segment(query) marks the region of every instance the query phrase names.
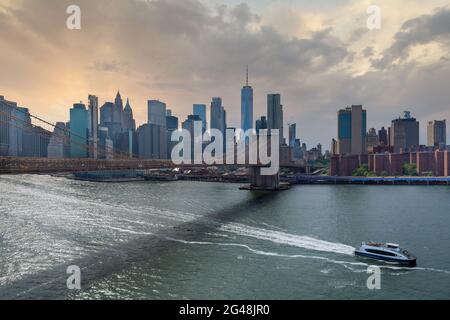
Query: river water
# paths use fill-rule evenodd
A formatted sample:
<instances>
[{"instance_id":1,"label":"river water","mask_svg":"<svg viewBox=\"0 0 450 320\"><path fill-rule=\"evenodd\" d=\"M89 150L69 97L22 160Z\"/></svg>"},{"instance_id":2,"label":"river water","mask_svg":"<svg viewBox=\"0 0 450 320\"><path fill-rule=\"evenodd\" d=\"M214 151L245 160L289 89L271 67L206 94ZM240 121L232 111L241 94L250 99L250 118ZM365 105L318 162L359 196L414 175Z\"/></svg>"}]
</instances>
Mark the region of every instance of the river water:
<instances>
[{"instance_id":1,"label":"river water","mask_svg":"<svg viewBox=\"0 0 450 320\"><path fill-rule=\"evenodd\" d=\"M0 299L450 299L450 186L295 186L289 191L265 194L238 190L238 184L180 182L92 183L47 176L23 175L19 176L0 176ZM417 268L402 268L353 256L353 247L368 240L399 243L418 257ZM366 283L369 276L367 269L371 263L381 267L381 290L369 290ZM67 290L67 268L74 265L81 269L81 290Z\"/></svg>"}]
</instances>

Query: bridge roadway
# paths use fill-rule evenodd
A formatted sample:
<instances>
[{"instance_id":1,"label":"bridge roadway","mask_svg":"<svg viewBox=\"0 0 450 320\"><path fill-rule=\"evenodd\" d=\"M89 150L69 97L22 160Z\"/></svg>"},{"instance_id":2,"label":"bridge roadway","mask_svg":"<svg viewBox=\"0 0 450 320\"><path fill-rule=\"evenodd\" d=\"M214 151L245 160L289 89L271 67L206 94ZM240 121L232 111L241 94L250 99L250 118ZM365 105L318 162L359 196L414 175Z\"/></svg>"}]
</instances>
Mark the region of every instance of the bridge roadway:
<instances>
[{"instance_id":1,"label":"bridge roadway","mask_svg":"<svg viewBox=\"0 0 450 320\"><path fill-rule=\"evenodd\" d=\"M62 159L46 158L32 158L10 157L0 157L0 174L38 174L61 173L96 171L121 170L127 170L177 168L192 168L211 167L216 165L210 165L204 164L198 165L192 164L176 165L170 160L129 159L104 160L84 159L74 159L66 158ZM288 167L300 169L304 169L303 166L287 164L282 167ZM219 166L241 167L245 165L217 165Z\"/></svg>"}]
</instances>

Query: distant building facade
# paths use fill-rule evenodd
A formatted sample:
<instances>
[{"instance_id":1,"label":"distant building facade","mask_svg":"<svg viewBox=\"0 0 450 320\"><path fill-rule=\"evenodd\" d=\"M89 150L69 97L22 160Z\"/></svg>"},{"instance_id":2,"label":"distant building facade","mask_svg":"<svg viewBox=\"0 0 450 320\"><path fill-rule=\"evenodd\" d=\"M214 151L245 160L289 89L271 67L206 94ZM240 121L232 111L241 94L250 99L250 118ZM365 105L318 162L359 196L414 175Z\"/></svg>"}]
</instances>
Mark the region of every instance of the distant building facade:
<instances>
[{"instance_id":1,"label":"distant building facade","mask_svg":"<svg viewBox=\"0 0 450 320\"><path fill-rule=\"evenodd\" d=\"M69 139L69 135L66 131L66 126L64 122L58 122L55 126L54 130L49 142L48 149L48 158L64 158L68 157L68 149L69 145L68 141Z\"/></svg>"},{"instance_id":2,"label":"distant building facade","mask_svg":"<svg viewBox=\"0 0 450 320\"><path fill-rule=\"evenodd\" d=\"M258 135L260 130L268 129L268 125L266 116L262 116L260 119L256 120L256 122L255 127Z\"/></svg>"},{"instance_id":3,"label":"distant building facade","mask_svg":"<svg viewBox=\"0 0 450 320\"><path fill-rule=\"evenodd\" d=\"M419 123L416 119L412 117L410 111L405 111L403 116L393 120L390 130L390 145L394 147L394 152L396 153L412 151L416 150L420 146L419 139Z\"/></svg>"},{"instance_id":4,"label":"distant building facade","mask_svg":"<svg viewBox=\"0 0 450 320\"><path fill-rule=\"evenodd\" d=\"M431 121L428 123L427 130L427 138L428 146L433 147L445 148L446 144L446 120L439 120L441 121L434 120L436 121Z\"/></svg>"},{"instance_id":5,"label":"distant building facade","mask_svg":"<svg viewBox=\"0 0 450 320\"><path fill-rule=\"evenodd\" d=\"M163 127L167 126L166 125L166 104L163 102L156 100L149 100L148 103L148 123L149 123Z\"/></svg>"},{"instance_id":6,"label":"distant building facade","mask_svg":"<svg viewBox=\"0 0 450 320\"><path fill-rule=\"evenodd\" d=\"M375 129L373 128L371 128L367 134L366 139L366 145L368 149L375 147L379 144L379 138L377 133Z\"/></svg>"},{"instance_id":7,"label":"distant building facade","mask_svg":"<svg viewBox=\"0 0 450 320\"><path fill-rule=\"evenodd\" d=\"M366 139L367 125L367 112L363 109L361 105L354 105L338 111L338 154L363 154L367 153Z\"/></svg>"},{"instance_id":8,"label":"distant building facade","mask_svg":"<svg viewBox=\"0 0 450 320\"><path fill-rule=\"evenodd\" d=\"M389 146L388 131L384 128L386 127L382 127L378 132L378 141L379 145Z\"/></svg>"},{"instance_id":9,"label":"distant building facade","mask_svg":"<svg viewBox=\"0 0 450 320\"><path fill-rule=\"evenodd\" d=\"M148 123L141 126L137 129L138 151L139 158L144 159L166 159L168 155L167 150L167 133L165 127L152 123Z\"/></svg>"},{"instance_id":10,"label":"distant building facade","mask_svg":"<svg viewBox=\"0 0 450 320\"><path fill-rule=\"evenodd\" d=\"M207 120L206 109L206 105L204 104L194 104L193 107L193 115L195 115L199 117L201 119L202 123L202 127L205 131L207 128Z\"/></svg>"},{"instance_id":11,"label":"distant building facade","mask_svg":"<svg viewBox=\"0 0 450 320\"><path fill-rule=\"evenodd\" d=\"M81 103L75 103L70 111L70 158L88 158L88 142L89 120L89 114L87 109L85 105Z\"/></svg>"},{"instance_id":12,"label":"distant building facade","mask_svg":"<svg viewBox=\"0 0 450 320\"><path fill-rule=\"evenodd\" d=\"M88 129L89 135L89 156L94 159L98 159L98 113L99 109L98 102L98 97L93 95L89 95L88 98L89 103L88 107L89 115L89 125Z\"/></svg>"},{"instance_id":13,"label":"distant building facade","mask_svg":"<svg viewBox=\"0 0 450 320\"><path fill-rule=\"evenodd\" d=\"M249 85L248 72L248 67L247 69L246 85L241 89L241 128L245 131L250 130L248 129L253 129L253 88Z\"/></svg>"},{"instance_id":14,"label":"distant building facade","mask_svg":"<svg viewBox=\"0 0 450 320\"><path fill-rule=\"evenodd\" d=\"M283 118L283 107L281 103L281 94L267 94L267 117L268 129L279 129L280 145L284 144L284 138L283 131L284 133Z\"/></svg>"}]
</instances>

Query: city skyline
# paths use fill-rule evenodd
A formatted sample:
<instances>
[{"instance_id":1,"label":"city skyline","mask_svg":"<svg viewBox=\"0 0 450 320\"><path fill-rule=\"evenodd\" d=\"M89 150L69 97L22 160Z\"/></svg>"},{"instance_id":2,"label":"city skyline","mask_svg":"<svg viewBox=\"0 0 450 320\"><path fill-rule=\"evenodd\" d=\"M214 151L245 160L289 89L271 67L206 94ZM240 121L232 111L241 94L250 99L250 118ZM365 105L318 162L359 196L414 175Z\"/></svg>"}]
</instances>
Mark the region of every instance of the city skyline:
<instances>
[{"instance_id":1,"label":"city skyline","mask_svg":"<svg viewBox=\"0 0 450 320\"><path fill-rule=\"evenodd\" d=\"M251 84L254 90L254 120L265 114L267 93L276 92L283 96L284 117L297 125L298 136L309 145L321 144L327 147L335 134L335 110L354 104L362 104L369 113L368 127L380 128L408 109L421 121L420 142L426 144L426 122L436 119L450 119L450 94L446 88L450 75L448 39L450 35L450 11L445 1L426 3L416 1L380 2L383 20L381 30L368 30L366 26L368 2L360 1L332 2L312 4L300 0L294 4L283 1L232 1L226 6L216 6L226 2L183 1L161 0L144 4L139 1L112 1L111 7L101 8L86 1L79 1L83 17L81 30L72 31L65 28L67 1L53 2L41 0L31 2L0 0L1 35L7 44L0 54L4 72L10 76L1 78L2 94L54 122L68 119L66 109L90 92L100 96L100 106L120 88L130 97L137 126L146 122L147 99L159 99L183 119L191 113L192 103L209 104L210 97L221 96L228 113L228 125L238 127L240 123L241 98L239 92L245 80L244 68L248 64L252 75ZM201 34L204 54L199 59L196 45ZM91 45L95 50L78 50ZM158 17L170 17L171 24ZM106 21L115 21L115 26Z\"/></svg>"}]
</instances>

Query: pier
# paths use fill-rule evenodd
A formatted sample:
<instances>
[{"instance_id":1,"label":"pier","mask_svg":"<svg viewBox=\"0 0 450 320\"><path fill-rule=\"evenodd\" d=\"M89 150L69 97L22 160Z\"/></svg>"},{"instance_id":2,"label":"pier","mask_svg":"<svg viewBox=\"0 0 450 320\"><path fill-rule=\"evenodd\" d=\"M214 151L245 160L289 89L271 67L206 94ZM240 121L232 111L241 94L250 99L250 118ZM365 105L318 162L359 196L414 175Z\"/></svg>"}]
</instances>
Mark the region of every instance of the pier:
<instances>
[{"instance_id":1,"label":"pier","mask_svg":"<svg viewBox=\"0 0 450 320\"><path fill-rule=\"evenodd\" d=\"M340 185L346 185L344 184L355 185L450 185L450 177L363 177L341 176L317 176L300 175L292 177L284 177L283 180L292 184L317 184Z\"/></svg>"}]
</instances>

